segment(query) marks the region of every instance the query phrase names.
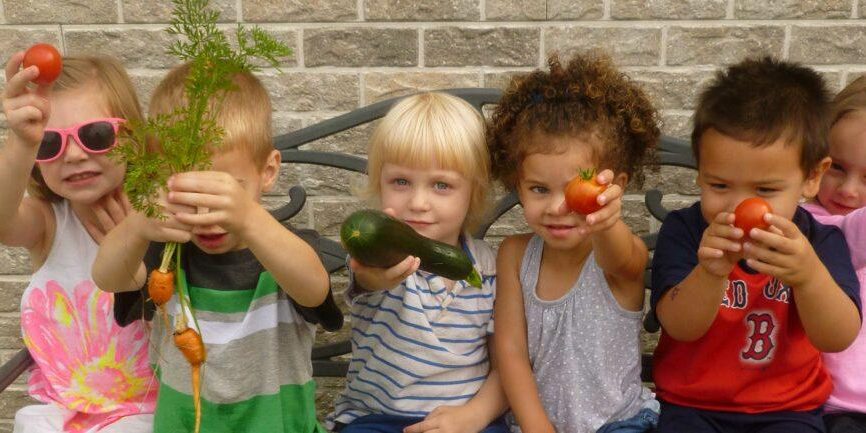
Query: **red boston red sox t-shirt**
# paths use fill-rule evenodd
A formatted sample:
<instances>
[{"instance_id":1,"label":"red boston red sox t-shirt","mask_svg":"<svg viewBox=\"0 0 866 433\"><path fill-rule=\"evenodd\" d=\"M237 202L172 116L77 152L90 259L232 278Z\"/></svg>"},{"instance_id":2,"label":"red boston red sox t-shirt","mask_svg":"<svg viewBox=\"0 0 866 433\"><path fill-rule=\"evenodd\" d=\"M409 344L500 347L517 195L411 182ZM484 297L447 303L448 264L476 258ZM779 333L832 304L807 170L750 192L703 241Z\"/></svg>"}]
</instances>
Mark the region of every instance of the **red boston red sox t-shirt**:
<instances>
[{"instance_id":1,"label":"red boston red sox t-shirt","mask_svg":"<svg viewBox=\"0 0 866 433\"><path fill-rule=\"evenodd\" d=\"M770 276L757 273L741 264L734 267L715 320L705 335L693 342L676 341L663 332L654 357L654 379L659 397L668 403L708 410L748 413L814 410L825 403L832 389L832 382L823 365L820 353L810 342L804 330L796 308L793 289ZM697 205L671 214L665 222L660 233L653 264L653 301L655 305L665 291L682 281L697 264L696 250L706 224ZM841 232L817 223L802 210L798 210L794 220L804 233L836 281L859 308L859 288Z\"/></svg>"}]
</instances>

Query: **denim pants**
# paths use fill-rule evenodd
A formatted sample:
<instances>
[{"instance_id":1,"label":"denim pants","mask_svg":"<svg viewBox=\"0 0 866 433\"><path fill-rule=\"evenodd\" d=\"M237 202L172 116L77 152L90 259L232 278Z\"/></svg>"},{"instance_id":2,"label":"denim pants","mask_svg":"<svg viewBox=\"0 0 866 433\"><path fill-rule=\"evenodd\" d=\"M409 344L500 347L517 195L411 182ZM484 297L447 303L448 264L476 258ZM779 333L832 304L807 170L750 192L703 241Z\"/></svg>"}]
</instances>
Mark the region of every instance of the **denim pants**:
<instances>
[{"instance_id":1,"label":"denim pants","mask_svg":"<svg viewBox=\"0 0 866 433\"><path fill-rule=\"evenodd\" d=\"M607 424L598 429L596 433L641 433L650 431L654 429L658 422L659 417L658 413L648 408L644 408L637 414L631 418Z\"/></svg>"}]
</instances>

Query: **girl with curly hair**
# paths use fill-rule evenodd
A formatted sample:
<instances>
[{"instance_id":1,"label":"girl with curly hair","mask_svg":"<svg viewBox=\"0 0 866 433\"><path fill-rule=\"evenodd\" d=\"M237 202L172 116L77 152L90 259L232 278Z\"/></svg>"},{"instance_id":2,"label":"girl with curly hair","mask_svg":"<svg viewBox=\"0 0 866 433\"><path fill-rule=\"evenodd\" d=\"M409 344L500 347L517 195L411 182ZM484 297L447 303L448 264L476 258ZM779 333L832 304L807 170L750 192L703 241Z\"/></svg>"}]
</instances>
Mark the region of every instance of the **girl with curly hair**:
<instances>
[{"instance_id":1,"label":"girl with curly hair","mask_svg":"<svg viewBox=\"0 0 866 433\"><path fill-rule=\"evenodd\" d=\"M548 60L549 71L538 70L512 81L492 117L487 136L496 177L518 195L531 233L507 237L499 249L496 305L495 359L516 423L523 432L642 432L654 427L658 417L658 402L640 380L639 330L644 302L643 273L649 256L646 247L621 219L623 191L630 180L640 182L642 166L652 158L659 135L657 114L644 92L617 71L608 57L601 55L576 56L564 66L555 55ZM584 170L596 170L595 180L606 188L596 199L601 209L584 216L570 211L565 203L566 185Z\"/></svg>"}]
</instances>

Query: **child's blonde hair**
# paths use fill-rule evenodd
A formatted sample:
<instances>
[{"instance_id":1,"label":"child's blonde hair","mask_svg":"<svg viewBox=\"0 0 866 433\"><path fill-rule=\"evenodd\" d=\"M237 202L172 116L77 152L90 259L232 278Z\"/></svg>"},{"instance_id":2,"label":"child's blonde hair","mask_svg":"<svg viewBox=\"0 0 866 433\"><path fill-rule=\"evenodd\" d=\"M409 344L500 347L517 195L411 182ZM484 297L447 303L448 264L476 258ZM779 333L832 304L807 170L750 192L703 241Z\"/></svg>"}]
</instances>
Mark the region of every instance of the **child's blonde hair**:
<instances>
[{"instance_id":1,"label":"child's blonde hair","mask_svg":"<svg viewBox=\"0 0 866 433\"><path fill-rule=\"evenodd\" d=\"M831 108L831 126L837 122L846 115L855 111L861 111L866 112L866 76L861 76L846 86L843 90L839 92L833 100Z\"/></svg>"},{"instance_id":2,"label":"child's blonde hair","mask_svg":"<svg viewBox=\"0 0 866 433\"><path fill-rule=\"evenodd\" d=\"M458 172L470 182L471 188L470 203L463 229L472 229L479 223L488 207L488 192L490 185L490 160L485 142L483 118L470 104L455 96L437 92L428 92L407 97L392 107L373 132L368 148L368 194L377 199L381 196L380 178L383 165L389 163L412 167L435 167Z\"/></svg>"},{"instance_id":3,"label":"child's blonde hair","mask_svg":"<svg viewBox=\"0 0 866 433\"><path fill-rule=\"evenodd\" d=\"M62 72L53 85L52 92L57 93L78 89L92 85L98 92L111 116L125 119L129 121L138 121L142 119L141 107L134 87L124 67L118 60L108 57L63 57L63 63ZM51 191L45 183L37 164L33 169L28 187L28 193L34 197L50 201L58 201L63 198Z\"/></svg>"},{"instance_id":4,"label":"child's blonde hair","mask_svg":"<svg viewBox=\"0 0 866 433\"><path fill-rule=\"evenodd\" d=\"M235 74L232 80L235 88L225 93L216 121L218 126L224 130L223 142L219 149L220 153L236 150L243 150L249 153L257 167L263 168L269 156L274 149L271 133L271 104L268 92L257 77L249 72ZM174 109L187 103L186 90L186 79L190 70L190 63L185 63L172 69L154 91L149 104L148 116L153 116L170 114Z\"/></svg>"}]
</instances>

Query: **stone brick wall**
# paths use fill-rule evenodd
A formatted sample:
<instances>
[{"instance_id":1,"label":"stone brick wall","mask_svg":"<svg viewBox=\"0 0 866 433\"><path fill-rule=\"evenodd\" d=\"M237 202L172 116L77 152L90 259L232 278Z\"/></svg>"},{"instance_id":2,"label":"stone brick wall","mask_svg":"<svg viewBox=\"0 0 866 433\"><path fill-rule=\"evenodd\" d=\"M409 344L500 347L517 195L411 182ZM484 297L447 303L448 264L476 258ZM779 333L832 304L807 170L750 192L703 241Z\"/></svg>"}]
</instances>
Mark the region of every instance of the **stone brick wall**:
<instances>
[{"instance_id":1,"label":"stone brick wall","mask_svg":"<svg viewBox=\"0 0 866 433\"><path fill-rule=\"evenodd\" d=\"M275 133L290 131L377 101L416 90L452 87L504 87L511 76L541 66L549 52L558 51L563 55L593 48L605 48L625 71L645 86L662 113L665 134L686 137L696 94L717 68L748 55L769 54L815 66L836 91L866 70L866 0L425 0L214 0L229 31L237 22L257 24L274 33L295 50L282 66L282 75L267 69L261 75L274 100ZM120 58L130 71L144 103L161 76L175 62L164 50L171 38L163 31L172 5L166 0L0 0L0 57L5 61L12 53L40 40L57 45L66 55L107 54ZM281 203L290 184L301 183L311 195L305 210L292 223L313 228L333 237L344 214L360 205L350 195L350 184L362 182L362 176L313 167L285 167L278 192L266 198L269 205ZM31 271L25 251L0 247L0 361L4 361L21 346L18 324L18 301ZM664 170L650 179L647 186L660 185L674 194L667 199L670 206L682 206L694 198L693 174L679 170ZM371 127L365 126L310 145L314 148L362 153ZM28 402L21 380L0 396L0 432L9 431L15 410ZM643 212L639 190L626 196L625 220L642 234L658 226ZM521 229L519 213L508 215L491 230L492 241ZM325 381L320 405L326 406L339 381ZM0 147L5 139L6 119L0 116ZM344 279L336 276L335 284L344 285Z\"/></svg>"}]
</instances>

